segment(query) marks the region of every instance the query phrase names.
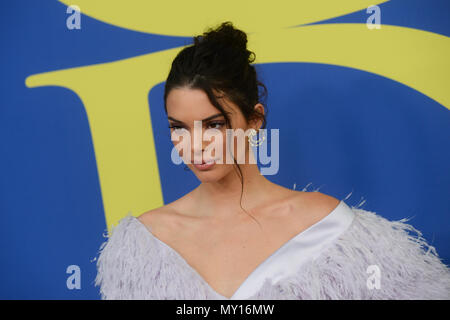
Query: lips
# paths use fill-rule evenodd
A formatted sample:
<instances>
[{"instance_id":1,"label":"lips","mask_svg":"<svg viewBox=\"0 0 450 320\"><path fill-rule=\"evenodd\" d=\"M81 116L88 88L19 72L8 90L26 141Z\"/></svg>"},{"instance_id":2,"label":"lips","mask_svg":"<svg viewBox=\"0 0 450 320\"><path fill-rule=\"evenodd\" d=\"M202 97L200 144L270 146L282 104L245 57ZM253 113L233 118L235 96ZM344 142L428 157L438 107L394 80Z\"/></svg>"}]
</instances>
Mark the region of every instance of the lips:
<instances>
[{"instance_id":1,"label":"lips","mask_svg":"<svg viewBox=\"0 0 450 320\"><path fill-rule=\"evenodd\" d=\"M202 158L202 162L199 164L206 164L211 163L216 161L218 159L212 158L208 159ZM192 159L192 164L194 164L194 162Z\"/></svg>"},{"instance_id":2,"label":"lips","mask_svg":"<svg viewBox=\"0 0 450 320\"><path fill-rule=\"evenodd\" d=\"M194 167L198 169L199 170L206 170L212 168L215 164L215 159L211 160L205 160L200 164L194 164Z\"/></svg>"}]
</instances>

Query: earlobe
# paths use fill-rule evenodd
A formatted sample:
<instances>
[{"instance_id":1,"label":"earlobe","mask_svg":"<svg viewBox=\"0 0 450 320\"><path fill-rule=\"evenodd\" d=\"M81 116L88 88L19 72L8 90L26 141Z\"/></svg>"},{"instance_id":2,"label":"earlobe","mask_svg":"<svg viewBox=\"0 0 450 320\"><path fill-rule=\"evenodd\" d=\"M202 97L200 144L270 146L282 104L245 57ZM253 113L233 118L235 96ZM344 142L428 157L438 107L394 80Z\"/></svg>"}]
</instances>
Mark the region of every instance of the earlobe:
<instances>
[{"instance_id":1,"label":"earlobe","mask_svg":"<svg viewBox=\"0 0 450 320\"><path fill-rule=\"evenodd\" d=\"M263 118L265 115L264 107L261 103L257 103L254 108L255 112L260 115L259 116L255 115L254 119L251 122L253 123L252 127L256 130L259 130L261 127L263 123Z\"/></svg>"},{"instance_id":2,"label":"earlobe","mask_svg":"<svg viewBox=\"0 0 450 320\"><path fill-rule=\"evenodd\" d=\"M256 111L261 114L263 115L265 114L264 107L261 103L257 103L254 108L255 110Z\"/></svg>"}]
</instances>

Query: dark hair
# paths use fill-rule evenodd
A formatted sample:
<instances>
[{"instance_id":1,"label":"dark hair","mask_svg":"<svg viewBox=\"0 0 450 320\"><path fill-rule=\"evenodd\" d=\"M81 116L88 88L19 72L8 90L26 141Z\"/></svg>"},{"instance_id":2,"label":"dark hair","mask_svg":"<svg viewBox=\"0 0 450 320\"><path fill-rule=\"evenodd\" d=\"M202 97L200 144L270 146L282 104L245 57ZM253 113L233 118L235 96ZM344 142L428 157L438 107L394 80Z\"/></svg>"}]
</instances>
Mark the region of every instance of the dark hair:
<instances>
[{"instance_id":1,"label":"dark hair","mask_svg":"<svg viewBox=\"0 0 450 320\"><path fill-rule=\"evenodd\" d=\"M166 99L172 89L184 87L203 90L207 95L212 105L220 111L225 119L227 128L231 128L230 119L220 103L215 99L223 95L239 107L247 123L252 120L261 119L263 123L261 128L266 128L266 115L258 112L253 107L264 98L267 98L267 87L258 80L255 67L251 64L255 59L255 54L247 49L247 34L234 27L231 22L223 22L217 29L210 28L202 35L193 37L194 44L186 47L178 53L172 63L171 69L165 83L164 100L164 107L167 115ZM242 172L234 157L234 162L238 168L241 181L241 203L244 183ZM258 86L262 87L263 91L260 96Z\"/></svg>"}]
</instances>

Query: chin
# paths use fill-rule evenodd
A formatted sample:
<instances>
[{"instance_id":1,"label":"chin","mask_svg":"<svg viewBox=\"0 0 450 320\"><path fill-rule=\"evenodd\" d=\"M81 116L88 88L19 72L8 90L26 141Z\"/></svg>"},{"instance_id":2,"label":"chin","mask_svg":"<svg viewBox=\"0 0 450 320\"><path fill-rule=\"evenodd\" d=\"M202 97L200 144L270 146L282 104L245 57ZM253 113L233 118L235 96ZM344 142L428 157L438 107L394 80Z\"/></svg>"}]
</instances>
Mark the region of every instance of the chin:
<instances>
[{"instance_id":1,"label":"chin","mask_svg":"<svg viewBox=\"0 0 450 320\"><path fill-rule=\"evenodd\" d=\"M194 167L189 166L191 167L190 168L201 182L203 183L207 183L216 182L222 180L226 175L230 173L230 171L228 170L223 170L223 168L217 167L214 168L210 170L200 170Z\"/></svg>"}]
</instances>

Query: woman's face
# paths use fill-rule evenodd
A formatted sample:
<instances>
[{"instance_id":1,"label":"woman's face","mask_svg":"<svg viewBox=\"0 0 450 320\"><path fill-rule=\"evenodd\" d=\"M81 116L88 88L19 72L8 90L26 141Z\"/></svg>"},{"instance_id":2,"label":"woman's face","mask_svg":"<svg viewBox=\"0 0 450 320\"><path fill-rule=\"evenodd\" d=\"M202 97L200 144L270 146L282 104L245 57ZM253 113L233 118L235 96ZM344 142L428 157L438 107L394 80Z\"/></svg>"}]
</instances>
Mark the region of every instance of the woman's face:
<instances>
[{"instance_id":1,"label":"woman's face","mask_svg":"<svg viewBox=\"0 0 450 320\"><path fill-rule=\"evenodd\" d=\"M198 89L180 88L170 90L167 98L166 105L169 124L173 142L176 149L186 165L194 172L200 181L205 182L212 182L220 180L234 171L232 155L227 147L226 124L225 119L221 112L212 105L204 91ZM232 129L241 128L244 132L250 128L247 124L239 108L226 98L217 98L218 102L222 105L230 120ZM245 162L248 163L248 141L244 136L245 146L245 151L239 148L240 152L245 152ZM209 166L199 166L198 163L214 160L217 162ZM234 154L236 159L238 159L237 150L237 142L238 138L234 136ZM226 152L230 152L227 160ZM196 125L194 121L198 121ZM194 163L195 156L197 158Z\"/></svg>"}]
</instances>

